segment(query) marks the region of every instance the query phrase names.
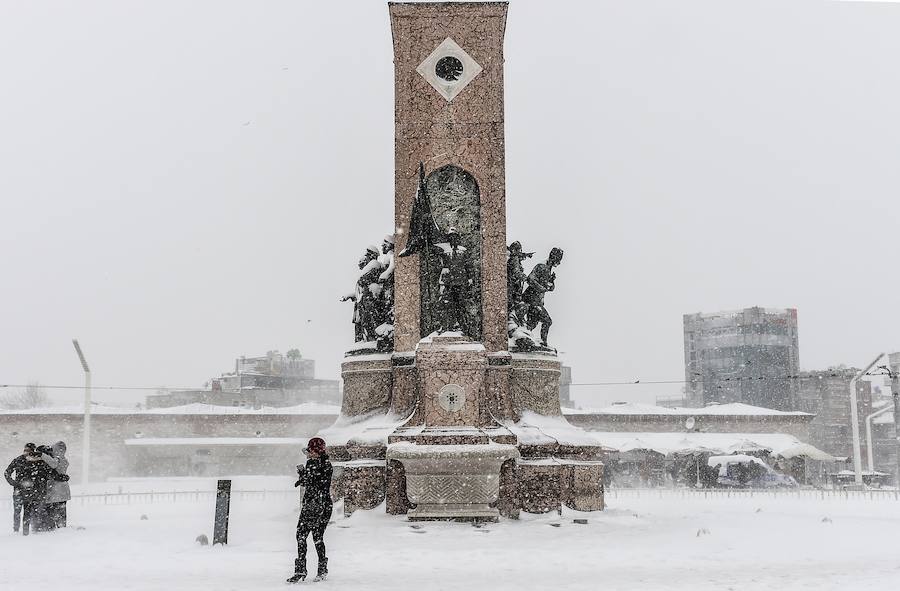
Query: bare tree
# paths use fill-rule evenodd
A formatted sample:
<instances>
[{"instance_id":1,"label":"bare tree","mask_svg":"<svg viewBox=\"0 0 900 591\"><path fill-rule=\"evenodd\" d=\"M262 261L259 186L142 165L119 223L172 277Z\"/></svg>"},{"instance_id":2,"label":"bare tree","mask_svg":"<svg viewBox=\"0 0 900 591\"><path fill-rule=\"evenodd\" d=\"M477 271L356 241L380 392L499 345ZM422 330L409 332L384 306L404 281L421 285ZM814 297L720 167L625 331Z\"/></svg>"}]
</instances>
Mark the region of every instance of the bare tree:
<instances>
[{"instance_id":1,"label":"bare tree","mask_svg":"<svg viewBox=\"0 0 900 591\"><path fill-rule=\"evenodd\" d=\"M45 407L50 406L50 399L46 392L38 382L29 382L25 388L19 391L10 393L4 396L0 397L0 408L11 410L20 410Z\"/></svg>"}]
</instances>

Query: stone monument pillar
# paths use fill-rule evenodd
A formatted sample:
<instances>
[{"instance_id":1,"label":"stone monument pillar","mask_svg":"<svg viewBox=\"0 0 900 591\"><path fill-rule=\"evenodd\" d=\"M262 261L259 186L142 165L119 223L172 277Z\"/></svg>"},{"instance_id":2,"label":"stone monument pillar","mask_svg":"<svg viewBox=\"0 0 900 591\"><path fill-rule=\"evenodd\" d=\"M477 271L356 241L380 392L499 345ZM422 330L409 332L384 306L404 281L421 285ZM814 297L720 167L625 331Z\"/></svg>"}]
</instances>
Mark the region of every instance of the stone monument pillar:
<instances>
[{"instance_id":1,"label":"stone monument pillar","mask_svg":"<svg viewBox=\"0 0 900 591\"><path fill-rule=\"evenodd\" d=\"M458 228L469 251L474 251L477 294L480 332L469 336L483 343L487 353L507 350L506 291L506 237L503 48L507 8L506 2L389 3L393 39L395 72L395 219L398 253L407 246L413 201L417 193L419 163L423 163L429 186L437 194L432 196L432 207L437 227L445 234L451 226ZM419 255L398 259L394 278L399 287L395 296L395 352L413 351L419 341L433 331L423 331ZM448 196L454 201L444 208L439 196ZM467 202L464 192L475 193Z\"/></svg>"},{"instance_id":2,"label":"stone monument pillar","mask_svg":"<svg viewBox=\"0 0 900 591\"><path fill-rule=\"evenodd\" d=\"M602 509L600 445L565 422L559 408L560 363L552 347L510 351L506 234L503 45L508 5L504 2L438 3L389 3L395 68L395 240L397 255L393 260L393 351L349 352L342 366L344 396L341 419L321 436L339 441L333 456L342 472L346 508L373 508L386 499L387 511L414 519L493 519L517 516L520 510L544 512L564 504L583 510ZM552 426L552 433L535 424Z\"/></svg>"}]
</instances>

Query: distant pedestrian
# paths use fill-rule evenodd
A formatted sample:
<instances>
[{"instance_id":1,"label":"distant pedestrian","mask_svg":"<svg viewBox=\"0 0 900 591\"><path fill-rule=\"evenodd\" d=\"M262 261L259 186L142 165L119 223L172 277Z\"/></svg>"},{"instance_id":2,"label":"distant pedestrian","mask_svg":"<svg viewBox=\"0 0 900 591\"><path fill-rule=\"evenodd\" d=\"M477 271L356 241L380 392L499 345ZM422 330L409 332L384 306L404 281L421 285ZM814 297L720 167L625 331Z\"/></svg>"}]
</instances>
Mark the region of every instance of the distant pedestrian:
<instances>
[{"instance_id":1,"label":"distant pedestrian","mask_svg":"<svg viewBox=\"0 0 900 591\"><path fill-rule=\"evenodd\" d=\"M44 505L50 528L66 528L67 520L66 502L71 499L68 470L69 462L65 455L68 446L62 441L58 441L52 445L52 454L43 454L42 459L51 469L47 492L44 501Z\"/></svg>"},{"instance_id":2,"label":"distant pedestrian","mask_svg":"<svg viewBox=\"0 0 900 591\"><path fill-rule=\"evenodd\" d=\"M6 479L14 488L18 492L22 506L21 528L23 535L29 535L33 523L36 527L40 518L40 509L45 497L48 483L52 469L43 461L41 452L32 444L26 444L24 454L13 461L6 471ZM11 477L14 472L16 477Z\"/></svg>"},{"instance_id":3,"label":"distant pedestrian","mask_svg":"<svg viewBox=\"0 0 900 591\"><path fill-rule=\"evenodd\" d=\"M301 511L297 526L298 557L295 561L295 571L293 576L286 580L290 583L296 583L304 580L307 575L306 559L307 549L307 538L311 533L319 561L315 581L325 580L328 572L326 552L323 536L332 514L333 505L330 493L333 469L327 455L325 441L317 437L311 438L305 451L309 458L304 466L298 466L298 479L294 487L301 486L305 489Z\"/></svg>"},{"instance_id":4,"label":"distant pedestrian","mask_svg":"<svg viewBox=\"0 0 900 591\"><path fill-rule=\"evenodd\" d=\"M23 450L23 454L14 458L6 469L4 475L6 480L13 488L13 531L17 533L20 529L24 504L20 490L19 480L26 472L27 466L25 462L26 457L33 454L36 447L34 443L26 443Z\"/></svg>"}]
</instances>

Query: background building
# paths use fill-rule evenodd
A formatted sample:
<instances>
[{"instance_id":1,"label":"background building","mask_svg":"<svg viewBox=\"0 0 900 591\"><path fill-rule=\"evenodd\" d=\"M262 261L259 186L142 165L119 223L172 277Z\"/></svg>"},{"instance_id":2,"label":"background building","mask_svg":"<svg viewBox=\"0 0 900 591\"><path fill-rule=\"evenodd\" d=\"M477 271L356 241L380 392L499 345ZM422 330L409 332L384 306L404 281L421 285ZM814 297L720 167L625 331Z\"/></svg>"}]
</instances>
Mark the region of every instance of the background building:
<instances>
[{"instance_id":1,"label":"background building","mask_svg":"<svg viewBox=\"0 0 900 591\"><path fill-rule=\"evenodd\" d=\"M799 355L797 313L796 309L776 309L753 307L742 310L684 315L684 349L686 390L687 400L690 406L700 407L711 403L740 403L782 410L795 410L797 388L796 379L786 379L799 373Z\"/></svg>"},{"instance_id":2,"label":"background building","mask_svg":"<svg viewBox=\"0 0 900 591\"><path fill-rule=\"evenodd\" d=\"M315 360L303 359L298 350L294 349L283 355L277 351L271 351L261 357L243 357L236 359L234 372L224 373L220 377L211 379L209 389L170 391L147 397L147 408L157 408L179 406L198 403L252 408L293 406L310 402L340 405L341 399L339 380L315 379Z\"/></svg>"},{"instance_id":3,"label":"background building","mask_svg":"<svg viewBox=\"0 0 900 591\"><path fill-rule=\"evenodd\" d=\"M852 427L849 386L852 379L861 370L854 368L835 367L826 370L803 372L797 381L799 401L796 409L816 415L810 426L810 443L832 455L852 458ZM856 383L859 426L863 459L866 455L865 430L865 418L873 411L872 382L861 380Z\"/></svg>"}]
</instances>

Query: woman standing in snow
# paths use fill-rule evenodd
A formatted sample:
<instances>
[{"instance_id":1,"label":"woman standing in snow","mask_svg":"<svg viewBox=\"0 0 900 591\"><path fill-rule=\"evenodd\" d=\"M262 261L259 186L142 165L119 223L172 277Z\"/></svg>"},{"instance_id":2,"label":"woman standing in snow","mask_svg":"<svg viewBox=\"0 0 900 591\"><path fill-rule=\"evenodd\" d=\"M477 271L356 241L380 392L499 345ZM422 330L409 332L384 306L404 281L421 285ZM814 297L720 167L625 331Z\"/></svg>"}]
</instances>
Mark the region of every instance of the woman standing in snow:
<instances>
[{"instance_id":1,"label":"woman standing in snow","mask_svg":"<svg viewBox=\"0 0 900 591\"><path fill-rule=\"evenodd\" d=\"M52 445L52 454L43 454L42 459L53 470L50 475L47 492L44 501L45 508L50 528L66 527L67 517L66 502L71 499L71 493L68 481L69 477L67 473L69 462L65 456L67 448L65 442L59 441Z\"/></svg>"},{"instance_id":2,"label":"woman standing in snow","mask_svg":"<svg viewBox=\"0 0 900 591\"><path fill-rule=\"evenodd\" d=\"M298 479L294 487L301 486L305 489L300 516L298 521L296 537L298 548L298 557L295 561L295 574L286 580L290 583L296 583L304 580L307 575L306 561L307 545L306 539L311 532L318 558L317 581L324 580L327 574L327 560L323 536L332 514L333 506L330 492L333 468L327 456L325 441L317 437L311 438L305 451L309 458L304 466L298 466Z\"/></svg>"}]
</instances>

